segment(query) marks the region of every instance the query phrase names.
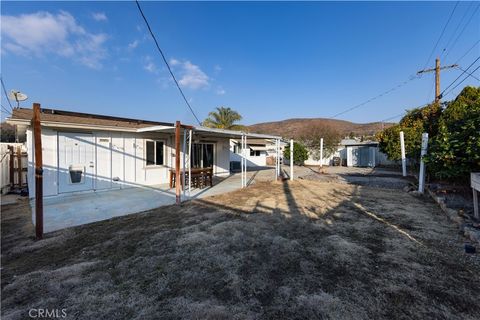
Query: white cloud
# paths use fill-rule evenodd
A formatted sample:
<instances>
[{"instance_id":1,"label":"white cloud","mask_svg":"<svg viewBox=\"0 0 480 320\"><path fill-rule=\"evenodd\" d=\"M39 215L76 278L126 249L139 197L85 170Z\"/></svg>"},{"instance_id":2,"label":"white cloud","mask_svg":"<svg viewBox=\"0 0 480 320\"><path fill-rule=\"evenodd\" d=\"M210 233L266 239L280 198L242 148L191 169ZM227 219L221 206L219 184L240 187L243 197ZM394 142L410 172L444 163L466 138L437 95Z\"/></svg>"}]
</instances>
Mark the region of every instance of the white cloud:
<instances>
[{"instance_id":1,"label":"white cloud","mask_svg":"<svg viewBox=\"0 0 480 320\"><path fill-rule=\"evenodd\" d=\"M180 64L181 63L177 60L172 58L169 63L170 63L171 66L176 66Z\"/></svg>"},{"instance_id":2,"label":"white cloud","mask_svg":"<svg viewBox=\"0 0 480 320\"><path fill-rule=\"evenodd\" d=\"M218 88L217 86L216 94L218 95L222 95L226 94L226 90L224 90L220 85Z\"/></svg>"},{"instance_id":3,"label":"white cloud","mask_svg":"<svg viewBox=\"0 0 480 320\"><path fill-rule=\"evenodd\" d=\"M153 62L151 57L149 56L147 56L143 59L145 60L144 67L145 70L151 73L157 74L158 73L158 69L154 62Z\"/></svg>"},{"instance_id":4,"label":"white cloud","mask_svg":"<svg viewBox=\"0 0 480 320\"><path fill-rule=\"evenodd\" d=\"M215 74L217 74L221 72L222 70L221 66L220 65L216 65L215 64L214 69Z\"/></svg>"},{"instance_id":5,"label":"white cloud","mask_svg":"<svg viewBox=\"0 0 480 320\"><path fill-rule=\"evenodd\" d=\"M104 15L106 14L102 12L98 12L96 13L92 13L92 18L97 21L107 21L108 19L106 15Z\"/></svg>"},{"instance_id":6,"label":"white cloud","mask_svg":"<svg viewBox=\"0 0 480 320\"><path fill-rule=\"evenodd\" d=\"M183 87L191 89L199 89L206 88L210 86L210 78L202 71L198 65L192 64L189 60L184 61L180 61L175 59L171 59L169 64L173 67L177 68L180 76L178 83Z\"/></svg>"},{"instance_id":7,"label":"white cloud","mask_svg":"<svg viewBox=\"0 0 480 320\"><path fill-rule=\"evenodd\" d=\"M134 40L134 41L128 44L128 48L130 49L134 49L135 48L139 45L139 41L138 40Z\"/></svg>"},{"instance_id":8,"label":"white cloud","mask_svg":"<svg viewBox=\"0 0 480 320\"><path fill-rule=\"evenodd\" d=\"M83 27L78 24L73 16L67 12L61 11L57 14L53 14L41 11L33 14L24 14L16 16L1 15L2 23L1 33L2 39L2 52L22 55L27 56L35 56L40 57L49 54L55 54L64 57L70 58L91 68L97 69L102 67L102 60L107 56L107 51L104 45L108 37L104 33L95 34L87 32Z\"/></svg>"}]
</instances>

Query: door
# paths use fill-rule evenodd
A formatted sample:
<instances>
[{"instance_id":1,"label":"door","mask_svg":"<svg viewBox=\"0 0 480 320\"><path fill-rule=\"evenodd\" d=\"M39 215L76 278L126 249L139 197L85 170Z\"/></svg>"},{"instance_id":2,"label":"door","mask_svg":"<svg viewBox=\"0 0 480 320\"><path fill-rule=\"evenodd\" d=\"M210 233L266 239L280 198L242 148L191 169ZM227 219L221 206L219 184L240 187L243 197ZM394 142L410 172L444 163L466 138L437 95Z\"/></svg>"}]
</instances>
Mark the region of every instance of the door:
<instances>
[{"instance_id":1,"label":"door","mask_svg":"<svg viewBox=\"0 0 480 320\"><path fill-rule=\"evenodd\" d=\"M358 150L358 161L357 165L361 167L365 167L370 166L370 148L368 147L359 147Z\"/></svg>"},{"instance_id":2,"label":"door","mask_svg":"<svg viewBox=\"0 0 480 320\"><path fill-rule=\"evenodd\" d=\"M92 134L84 133L66 133L58 132L58 151L59 156L58 169L59 193L93 190L94 172L94 161L95 157L94 150L94 140Z\"/></svg>"},{"instance_id":3,"label":"door","mask_svg":"<svg viewBox=\"0 0 480 320\"><path fill-rule=\"evenodd\" d=\"M209 167L213 168L214 162L214 143L196 143L192 145L192 153L191 164L192 168L209 168Z\"/></svg>"}]
</instances>

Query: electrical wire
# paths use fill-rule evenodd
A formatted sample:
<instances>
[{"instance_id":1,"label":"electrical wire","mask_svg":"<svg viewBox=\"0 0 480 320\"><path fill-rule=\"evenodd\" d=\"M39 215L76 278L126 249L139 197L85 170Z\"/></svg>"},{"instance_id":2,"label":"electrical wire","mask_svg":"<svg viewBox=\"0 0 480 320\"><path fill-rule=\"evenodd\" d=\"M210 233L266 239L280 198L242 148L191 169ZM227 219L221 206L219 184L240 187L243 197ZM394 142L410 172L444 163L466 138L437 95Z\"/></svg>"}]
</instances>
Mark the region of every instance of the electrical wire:
<instances>
[{"instance_id":1,"label":"electrical wire","mask_svg":"<svg viewBox=\"0 0 480 320\"><path fill-rule=\"evenodd\" d=\"M135 0L138 9L146 25L149 32L155 43L156 47L160 54L163 60L166 65L169 72L186 104L197 121L200 126L202 124L201 123L199 119L195 113L193 109L180 86L162 50L160 47L158 42L154 34L146 17L143 12L138 0Z\"/></svg>"},{"instance_id":2,"label":"electrical wire","mask_svg":"<svg viewBox=\"0 0 480 320\"><path fill-rule=\"evenodd\" d=\"M8 115L11 115L11 111L10 111L5 107L2 105L1 106L2 110Z\"/></svg>"},{"instance_id":3,"label":"electrical wire","mask_svg":"<svg viewBox=\"0 0 480 320\"><path fill-rule=\"evenodd\" d=\"M475 76L471 73L470 73L467 71L457 66L456 68L457 68L462 71L463 71L468 74L468 75L472 77L478 81L480 81L480 79Z\"/></svg>"},{"instance_id":4,"label":"electrical wire","mask_svg":"<svg viewBox=\"0 0 480 320\"><path fill-rule=\"evenodd\" d=\"M473 46L468 49L467 52L466 52L458 59L457 60L455 63L456 64L461 60L472 50L473 50L474 47L480 43L480 39L476 41Z\"/></svg>"},{"instance_id":5,"label":"electrical wire","mask_svg":"<svg viewBox=\"0 0 480 320\"><path fill-rule=\"evenodd\" d=\"M465 30L468 25L469 25L476 13L480 7L480 4L478 4L476 8L473 12L468 21L464 26L460 33L455 40L452 45L451 49L449 50L445 56L445 60L447 58L449 54L452 50L452 49L458 41L461 36Z\"/></svg>"},{"instance_id":6,"label":"electrical wire","mask_svg":"<svg viewBox=\"0 0 480 320\"><path fill-rule=\"evenodd\" d=\"M422 69L426 69L430 61L432 56L434 53L440 41L444 34L447 27L450 22L453 15L460 1L457 1L454 7L451 12L449 17L443 28L441 33L434 46L429 56L425 65Z\"/></svg>"},{"instance_id":7,"label":"electrical wire","mask_svg":"<svg viewBox=\"0 0 480 320\"><path fill-rule=\"evenodd\" d=\"M5 86L4 82L3 81L3 77L0 77L1 84L3 89L4 95L5 93L5 97L11 109L12 111L13 109L13 108L9 99L8 96Z\"/></svg>"},{"instance_id":8,"label":"electrical wire","mask_svg":"<svg viewBox=\"0 0 480 320\"><path fill-rule=\"evenodd\" d=\"M465 19L467 15L470 11L470 8L473 4L473 2L470 2L469 6L467 8L464 13L464 14L457 25L457 26L444 47L444 48L440 56L441 57L447 52L447 48L448 48L451 42L456 34L462 23Z\"/></svg>"},{"instance_id":9,"label":"electrical wire","mask_svg":"<svg viewBox=\"0 0 480 320\"><path fill-rule=\"evenodd\" d=\"M373 101L394 91L412 81L419 78L418 76L411 76L408 80L404 81L398 85L380 94L361 103L342 111L329 118L333 119L339 116L356 109Z\"/></svg>"},{"instance_id":10,"label":"electrical wire","mask_svg":"<svg viewBox=\"0 0 480 320\"><path fill-rule=\"evenodd\" d=\"M469 75L466 76L466 77L451 89L449 89L451 90L444 95L447 95L449 94L454 90L462 83L471 76ZM480 68L480 64L477 68L472 71L472 73L474 73Z\"/></svg>"},{"instance_id":11,"label":"electrical wire","mask_svg":"<svg viewBox=\"0 0 480 320\"><path fill-rule=\"evenodd\" d=\"M470 69L480 58L480 56L472 62L459 76L444 89L440 95L441 98L444 95L445 91L449 89L452 85ZM466 78L465 79L461 81L463 82ZM454 87L456 88L458 85ZM467 77L468 79L468 76Z\"/></svg>"}]
</instances>

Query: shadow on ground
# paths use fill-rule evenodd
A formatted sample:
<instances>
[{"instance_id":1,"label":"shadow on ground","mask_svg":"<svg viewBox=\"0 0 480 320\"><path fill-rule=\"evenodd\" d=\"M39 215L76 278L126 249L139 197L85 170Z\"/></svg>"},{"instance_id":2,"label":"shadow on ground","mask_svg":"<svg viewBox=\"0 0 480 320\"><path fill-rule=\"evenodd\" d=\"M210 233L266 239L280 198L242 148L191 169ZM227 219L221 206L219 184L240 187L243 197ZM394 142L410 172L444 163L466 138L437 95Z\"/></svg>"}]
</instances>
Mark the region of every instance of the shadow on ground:
<instances>
[{"instance_id":1,"label":"shadow on ground","mask_svg":"<svg viewBox=\"0 0 480 320\"><path fill-rule=\"evenodd\" d=\"M432 203L395 190L372 188L352 185L301 180L271 183L261 182L243 190L188 202L181 206L172 206L52 233L44 241L33 241L27 203L2 208L2 319L25 319L30 308L65 308L69 319L232 319L395 319L399 318L450 319L480 318L480 311L477 296L480 285L478 261L465 256L459 249L461 244L455 229Z\"/></svg>"}]
</instances>

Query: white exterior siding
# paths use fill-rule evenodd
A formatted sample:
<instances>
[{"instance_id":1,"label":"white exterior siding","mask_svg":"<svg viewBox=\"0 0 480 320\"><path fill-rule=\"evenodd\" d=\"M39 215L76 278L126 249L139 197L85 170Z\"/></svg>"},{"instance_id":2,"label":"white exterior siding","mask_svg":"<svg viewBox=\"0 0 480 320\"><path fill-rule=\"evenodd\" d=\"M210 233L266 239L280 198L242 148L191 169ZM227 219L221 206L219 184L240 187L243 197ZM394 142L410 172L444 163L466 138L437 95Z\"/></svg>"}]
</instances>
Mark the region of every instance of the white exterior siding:
<instances>
[{"instance_id":1,"label":"white exterior siding","mask_svg":"<svg viewBox=\"0 0 480 320\"><path fill-rule=\"evenodd\" d=\"M123 188L133 186L149 186L169 183L169 169L173 167L175 150L172 146L173 139L170 134L154 133L146 133L142 134L125 132L95 131L89 131L92 135L92 140L94 144L94 161L92 171L94 180L91 190L103 190L115 188ZM68 168L59 168L58 161L60 155L65 153L65 150L59 150L59 138L63 137L62 132L42 127L43 169L44 167L43 184L44 196L54 196L67 191L60 188L58 179L60 175L68 174ZM214 175L229 175L229 138L220 138L210 142L214 143ZM164 141L164 165L146 166L146 140ZM34 150L32 130L28 127L27 132L29 197L33 199L35 195L34 176ZM181 166L183 163L183 154L181 153ZM69 136L75 133L69 132Z\"/></svg>"}]
</instances>

